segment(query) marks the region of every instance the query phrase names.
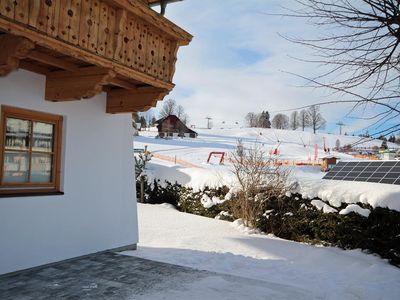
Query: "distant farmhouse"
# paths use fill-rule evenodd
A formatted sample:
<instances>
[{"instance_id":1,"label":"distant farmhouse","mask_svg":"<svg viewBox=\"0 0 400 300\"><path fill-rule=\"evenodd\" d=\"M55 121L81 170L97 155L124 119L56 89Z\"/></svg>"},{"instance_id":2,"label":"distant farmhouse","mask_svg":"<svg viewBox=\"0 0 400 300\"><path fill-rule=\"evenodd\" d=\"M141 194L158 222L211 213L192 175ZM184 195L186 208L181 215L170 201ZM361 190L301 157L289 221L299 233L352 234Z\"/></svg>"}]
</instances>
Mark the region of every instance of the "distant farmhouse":
<instances>
[{"instance_id":1,"label":"distant farmhouse","mask_svg":"<svg viewBox=\"0 0 400 300\"><path fill-rule=\"evenodd\" d=\"M157 125L159 136L160 138L173 137L187 137L196 138L198 134L194 131L190 129L175 115L170 115L168 116L160 119L155 122Z\"/></svg>"}]
</instances>

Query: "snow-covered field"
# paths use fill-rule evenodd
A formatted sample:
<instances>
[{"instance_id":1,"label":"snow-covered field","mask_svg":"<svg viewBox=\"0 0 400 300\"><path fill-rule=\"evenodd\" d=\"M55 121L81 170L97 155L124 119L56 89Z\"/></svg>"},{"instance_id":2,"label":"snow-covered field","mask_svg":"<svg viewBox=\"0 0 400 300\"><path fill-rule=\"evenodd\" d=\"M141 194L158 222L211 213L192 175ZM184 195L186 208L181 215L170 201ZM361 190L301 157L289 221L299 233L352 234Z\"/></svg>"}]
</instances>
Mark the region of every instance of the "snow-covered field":
<instances>
[{"instance_id":1,"label":"snow-covered field","mask_svg":"<svg viewBox=\"0 0 400 300\"><path fill-rule=\"evenodd\" d=\"M266 152L278 147L281 159L298 160L306 160L314 158L315 144L318 144L318 156L321 157L326 155L324 151L324 143L326 148L334 149L337 139L342 146L358 142L361 138L351 136L327 134L322 133L314 134L308 132L258 128L237 128L235 129L196 129L199 135L197 139L184 138L186 139L177 138L168 140L162 139L155 140L156 131L144 131L140 132L140 136L135 139L137 143L134 147L140 147L144 145L148 145L150 150L163 155L174 156L204 167L209 152L214 151L219 151L230 152L234 151L237 144L238 139L241 139L244 145L248 147L256 144L263 147ZM380 147L383 141L378 140L372 140L356 146L359 147L371 147L375 146ZM351 156L338 153L332 152L333 155L351 160ZM394 144L388 143L388 147L399 147Z\"/></svg>"},{"instance_id":2,"label":"snow-covered field","mask_svg":"<svg viewBox=\"0 0 400 300\"><path fill-rule=\"evenodd\" d=\"M266 285L277 284L282 289L297 289L301 295L307 294L309 299L399 299L400 291L400 269L390 265L382 259L372 255L365 254L358 250L346 251L337 248L312 246L280 239L275 237L258 234L248 234L246 229L241 226L239 222L232 223L179 212L167 205L151 205L139 204L138 208L140 229L138 251L126 252L124 254L216 272L230 274L263 281ZM272 295L264 294L260 295L256 289L248 295L248 299L272 299ZM195 283L192 288L198 288ZM211 295L204 295L205 299Z\"/></svg>"},{"instance_id":3,"label":"snow-covered field","mask_svg":"<svg viewBox=\"0 0 400 300\"><path fill-rule=\"evenodd\" d=\"M344 136L328 134L313 134L308 132L284 130L245 128L206 130L208 129L197 130L199 134L197 139L184 138L178 138L166 140L154 138L158 134L154 131L142 131L140 136L135 138L134 148L142 148L146 146L155 156L148 165L147 173L150 180L154 178L178 183L198 189L208 186L234 185L235 181L229 160L226 160L224 165L219 165L217 157L213 158L210 164L206 163L209 152L224 152L229 154L235 151L238 139L241 139L245 147L259 146L267 153L277 147L279 148L279 159L294 161L307 161L314 158L315 144L318 145L318 157L325 157L324 147L333 149L338 139L341 145L352 144L360 140L360 137ZM310 198L318 197L327 202L333 207L337 207L344 203L367 203L374 207L386 207L400 211L400 186L384 184L357 182L332 181L322 180L323 174L318 167L305 166L292 168L293 180L299 181L299 192ZM381 140L372 140L357 146L364 147L381 146ZM331 152L331 154L346 160L355 160L352 156L346 154ZM398 147L390 142L388 147Z\"/></svg>"}]
</instances>

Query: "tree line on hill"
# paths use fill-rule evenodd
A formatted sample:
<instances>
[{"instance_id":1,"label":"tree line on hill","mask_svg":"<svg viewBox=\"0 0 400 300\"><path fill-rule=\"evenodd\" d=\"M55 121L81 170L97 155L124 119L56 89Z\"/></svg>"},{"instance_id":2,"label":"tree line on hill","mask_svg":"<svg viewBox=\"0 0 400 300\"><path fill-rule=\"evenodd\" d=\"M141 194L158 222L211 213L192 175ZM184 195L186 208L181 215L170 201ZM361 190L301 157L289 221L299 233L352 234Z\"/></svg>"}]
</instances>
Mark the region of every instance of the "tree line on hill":
<instances>
[{"instance_id":1,"label":"tree line on hill","mask_svg":"<svg viewBox=\"0 0 400 300\"><path fill-rule=\"evenodd\" d=\"M281 113L276 114L270 122L270 115L268 111L263 111L260 113L249 112L245 118L246 125L250 127L268 128L283 129L287 129L296 130L300 128L304 131L307 128L311 128L315 134L319 129L324 129L326 125L326 121L323 117L320 111L320 106L314 105L299 111L293 111L290 116L290 117L285 114Z\"/></svg>"}]
</instances>

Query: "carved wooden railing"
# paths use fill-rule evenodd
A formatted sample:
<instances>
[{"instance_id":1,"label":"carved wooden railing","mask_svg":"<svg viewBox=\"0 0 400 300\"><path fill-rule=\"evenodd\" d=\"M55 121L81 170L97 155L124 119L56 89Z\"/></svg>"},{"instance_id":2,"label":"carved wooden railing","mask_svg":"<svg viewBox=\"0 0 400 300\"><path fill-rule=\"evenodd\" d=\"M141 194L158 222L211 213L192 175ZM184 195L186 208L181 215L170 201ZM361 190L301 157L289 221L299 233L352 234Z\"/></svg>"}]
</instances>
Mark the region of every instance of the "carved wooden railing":
<instances>
[{"instance_id":1,"label":"carved wooden railing","mask_svg":"<svg viewBox=\"0 0 400 300\"><path fill-rule=\"evenodd\" d=\"M142 0L0 0L0 31L9 33L26 38L40 46L81 60L91 65L113 70L117 75L129 80L133 83L148 85L170 91L173 87L172 80L174 73L177 53L179 46L188 45L192 36L151 9Z\"/></svg>"}]
</instances>

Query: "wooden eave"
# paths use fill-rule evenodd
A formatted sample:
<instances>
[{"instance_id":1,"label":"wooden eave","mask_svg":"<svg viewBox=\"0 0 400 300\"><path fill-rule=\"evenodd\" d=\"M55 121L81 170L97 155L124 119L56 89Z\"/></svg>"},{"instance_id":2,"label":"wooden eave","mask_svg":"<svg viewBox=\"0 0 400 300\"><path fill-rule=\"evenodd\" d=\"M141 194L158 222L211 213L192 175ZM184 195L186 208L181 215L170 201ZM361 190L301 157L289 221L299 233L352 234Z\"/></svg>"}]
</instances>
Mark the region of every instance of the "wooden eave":
<instances>
[{"instance_id":1,"label":"wooden eave","mask_svg":"<svg viewBox=\"0 0 400 300\"><path fill-rule=\"evenodd\" d=\"M46 84L45 99L51 101L68 101L89 98L103 91L107 93L107 113L135 112L146 110L153 106L173 89L172 79L175 69L176 56L179 46L188 44L192 36L151 9L141 0L60 0L48 1L17 0L13 1L0 1L0 76L4 76L13 70L20 68L46 75Z\"/></svg>"}]
</instances>

